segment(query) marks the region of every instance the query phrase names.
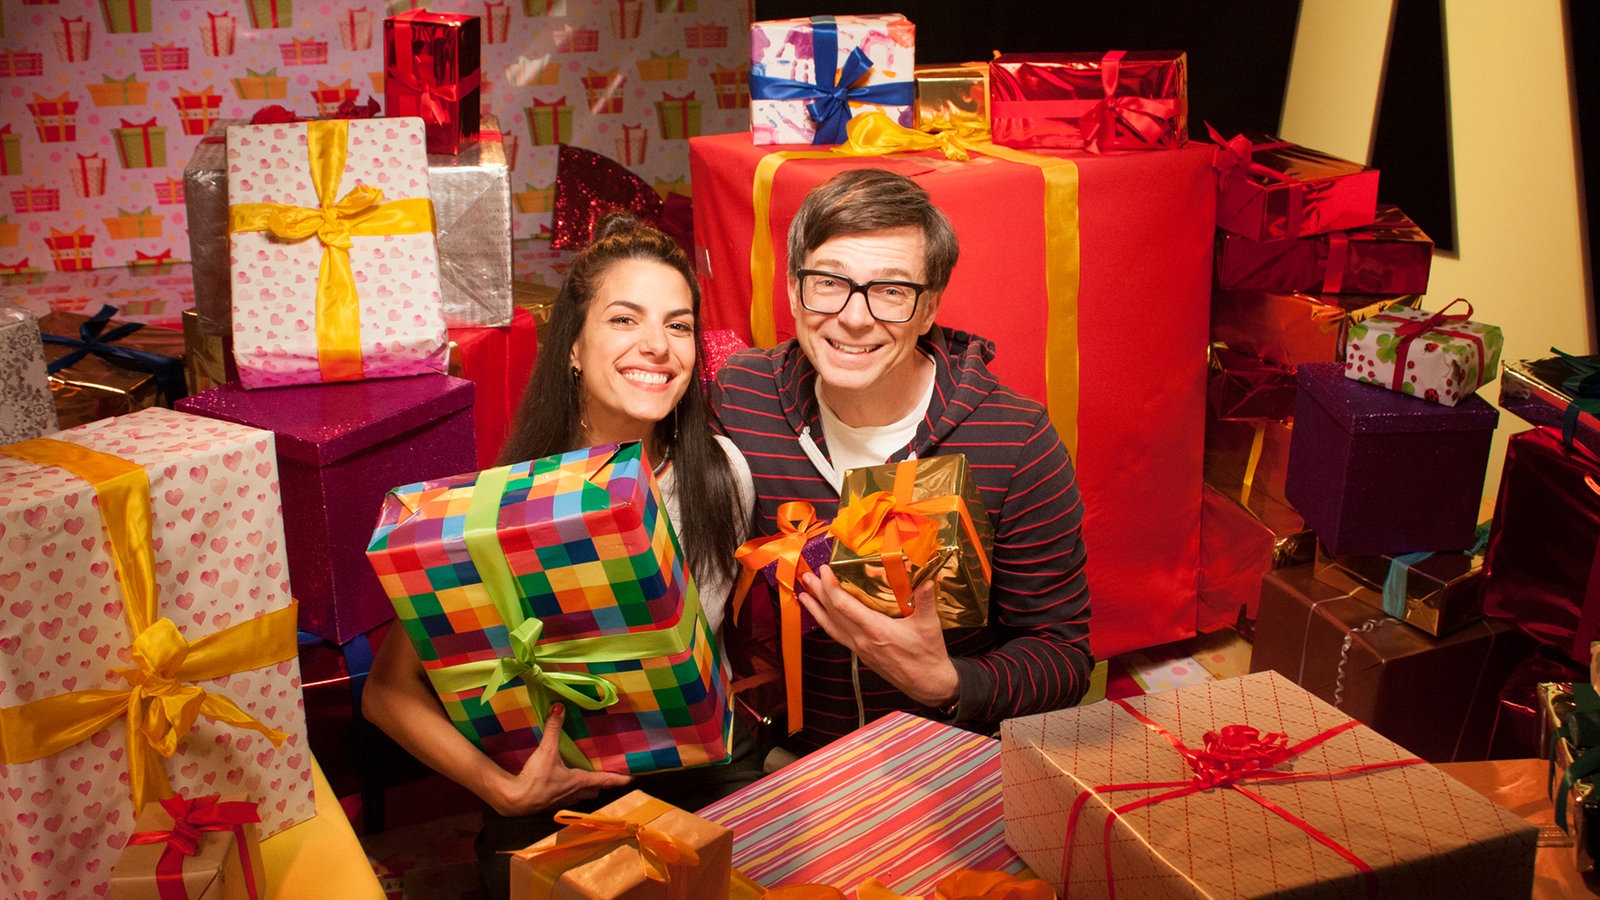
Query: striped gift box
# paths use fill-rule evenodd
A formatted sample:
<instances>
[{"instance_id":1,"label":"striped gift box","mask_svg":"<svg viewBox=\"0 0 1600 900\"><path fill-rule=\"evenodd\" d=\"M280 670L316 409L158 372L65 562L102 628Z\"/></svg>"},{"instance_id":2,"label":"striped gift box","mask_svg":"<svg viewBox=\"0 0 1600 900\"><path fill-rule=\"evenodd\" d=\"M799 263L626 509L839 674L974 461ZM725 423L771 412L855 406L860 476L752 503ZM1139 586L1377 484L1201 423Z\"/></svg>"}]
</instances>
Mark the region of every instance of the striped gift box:
<instances>
[{"instance_id":1,"label":"striped gift box","mask_svg":"<svg viewBox=\"0 0 1600 900\"><path fill-rule=\"evenodd\" d=\"M857 885L874 876L895 893L914 896L932 895L939 880L960 868L1022 872L1024 863L1004 842L998 741L992 739L897 711L698 811L699 816L734 829L733 865L767 889L796 884L830 884L854 898Z\"/></svg>"},{"instance_id":2,"label":"striped gift box","mask_svg":"<svg viewBox=\"0 0 1600 900\"><path fill-rule=\"evenodd\" d=\"M460 731L505 765L523 758L537 745L545 709L560 698L569 710L561 748L568 765L618 772L643 772L719 762L727 758L732 713L719 655L641 446L633 443L595 447L476 473L395 488L387 497L367 553L448 714ZM558 679L581 682L574 690L589 697L614 688L616 703L591 709L573 695L556 697ZM490 676L516 659L533 661L519 672L489 692Z\"/></svg>"}]
</instances>

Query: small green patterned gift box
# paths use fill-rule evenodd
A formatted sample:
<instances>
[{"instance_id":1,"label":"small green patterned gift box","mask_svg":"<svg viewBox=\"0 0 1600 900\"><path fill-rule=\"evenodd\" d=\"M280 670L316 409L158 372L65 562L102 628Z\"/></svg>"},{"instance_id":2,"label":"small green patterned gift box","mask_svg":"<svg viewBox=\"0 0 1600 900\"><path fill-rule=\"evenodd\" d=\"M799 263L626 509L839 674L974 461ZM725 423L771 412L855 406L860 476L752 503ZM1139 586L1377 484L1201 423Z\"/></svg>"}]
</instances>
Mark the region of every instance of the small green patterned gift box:
<instances>
[{"instance_id":1,"label":"small green patterned gift box","mask_svg":"<svg viewBox=\"0 0 1600 900\"><path fill-rule=\"evenodd\" d=\"M539 146L549 146L569 142L572 135L572 119L573 109L564 98L548 103L535 99L534 106L524 109L533 143Z\"/></svg>"},{"instance_id":2,"label":"small green patterned gift box","mask_svg":"<svg viewBox=\"0 0 1600 900\"><path fill-rule=\"evenodd\" d=\"M1345 352L1345 377L1453 407L1497 375L1503 337L1498 326L1471 321L1471 304L1459 299L1434 314L1419 310L1391 310L1352 325L1347 336ZM1449 313L1458 303L1466 306L1465 313Z\"/></svg>"},{"instance_id":3,"label":"small green patterned gift box","mask_svg":"<svg viewBox=\"0 0 1600 900\"><path fill-rule=\"evenodd\" d=\"M167 128L155 125L156 119L152 118L145 123L136 123L123 119L120 126L113 130L122 167L126 169L145 168L161 168L166 166L166 142Z\"/></svg>"}]
</instances>

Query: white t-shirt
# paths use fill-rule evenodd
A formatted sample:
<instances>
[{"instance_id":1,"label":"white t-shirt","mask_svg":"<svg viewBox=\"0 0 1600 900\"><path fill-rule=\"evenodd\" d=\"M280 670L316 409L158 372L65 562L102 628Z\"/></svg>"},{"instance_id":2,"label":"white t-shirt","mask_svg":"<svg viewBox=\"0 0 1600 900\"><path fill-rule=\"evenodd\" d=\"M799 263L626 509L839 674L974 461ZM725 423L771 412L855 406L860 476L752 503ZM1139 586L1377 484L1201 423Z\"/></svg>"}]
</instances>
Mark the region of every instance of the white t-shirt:
<instances>
[{"instance_id":1,"label":"white t-shirt","mask_svg":"<svg viewBox=\"0 0 1600 900\"><path fill-rule=\"evenodd\" d=\"M734 583L716 572L704 572L691 570L691 574L698 589L702 607L713 634L720 636L723 617ZM754 507L754 490L752 476L747 462L735 445L725 437L716 434L715 439L727 455L735 481L739 515L744 515ZM676 464L668 468L658 481L670 520L678 532L681 543L685 531L694 525L685 521L680 513L676 489Z\"/></svg>"},{"instance_id":2,"label":"white t-shirt","mask_svg":"<svg viewBox=\"0 0 1600 900\"><path fill-rule=\"evenodd\" d=\"M837 417L819 391L817 397L820 416L833 467L841 474L848 469L881 465L901 449L912 443L918 427L925 416L932 397L934 381L930 376L920 402L901 420L882 426L849 426Z\"/></svg>"}]
</instances>

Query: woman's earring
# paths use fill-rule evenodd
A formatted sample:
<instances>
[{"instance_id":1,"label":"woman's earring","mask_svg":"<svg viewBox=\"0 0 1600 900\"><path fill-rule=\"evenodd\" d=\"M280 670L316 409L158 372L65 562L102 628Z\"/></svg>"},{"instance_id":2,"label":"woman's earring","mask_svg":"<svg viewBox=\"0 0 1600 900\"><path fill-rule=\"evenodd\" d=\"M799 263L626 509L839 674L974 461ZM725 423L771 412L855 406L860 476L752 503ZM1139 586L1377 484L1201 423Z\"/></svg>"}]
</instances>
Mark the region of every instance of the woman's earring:
<instances>
[{"instance_id":1,"label":"woman's earring","mask_svg":"<svg viewBox=\"0 0 1600 900\"><path fill-rule=\"evenodd\" d=\"M575 364L570 367L570 372L573 379L575 382L581 378L582 370Z\"/></svg>"}]
</instances>

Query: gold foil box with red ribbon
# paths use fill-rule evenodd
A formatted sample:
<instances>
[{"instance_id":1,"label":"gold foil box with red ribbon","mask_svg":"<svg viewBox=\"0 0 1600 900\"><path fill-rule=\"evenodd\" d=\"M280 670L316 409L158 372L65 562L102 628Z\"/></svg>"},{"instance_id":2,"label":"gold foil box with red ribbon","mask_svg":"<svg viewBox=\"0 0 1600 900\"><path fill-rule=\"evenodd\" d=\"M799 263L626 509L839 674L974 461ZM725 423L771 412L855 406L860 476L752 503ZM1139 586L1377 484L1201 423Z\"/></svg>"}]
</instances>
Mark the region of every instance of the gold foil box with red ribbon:
<instances>
[{"instance_id":1,"label":"gold foil box with red ribbon","mask_svg":"<svg viewBox=\"0 0 1600 900\"><path fill-rule=\"evenodd\" d=\"M635 790L589 814L561 810L555 817L564 829L511 855L510 896L524 900L568 900L618 898L645 900L726 900L730 897L732 844L732 830Z\"/></svg>"},{"instance_id":2,"label":"gold foil box with red ribbon","mask_svg":"<svg viewBox=\"0 0 1600 900\"><path fill-rule=\"evenodd\" d=\"M260 817L258 805L243 794L209 795L190 798L178 795L147 805L138 815L135 832L129 839L111 876L110 895L114 900L265 900L269 893L256 830Z\"/></svg>"},{"instance_id":3,"label":"gold foil box with red ribbon","mask_svg":"<svg viewBox=\"0 0 1600 900\"><path fill-rule=\"evenodd\" d=\"M391 117L420 116L425 123L428 153L456 154L477 137L480 129L480 19L476 16L412 9L384 19L384 114Z\"/></svg>"},{"instance_id":4,"label":"gold foil box with red ribbon","mask_svg":"<svg viewBox=\"0 0 1600 900\"><path fill-rule=\"evenodd\" d=\"M938 585L936 605L945 628L983 627L987 622L994 527L982 502L964 454L947 454L893 464L846 470L838 513L829 528L835 542L830 564L841 584L869 607L895 617L909 616L914 588L932 578Z\"/></svg>"},{"instance_id":5,"label":"gold foil box with red ribbon","mask_svg":"<svg viewBox=\"0 0 1600 900\"><path fill-rule=\"evenodd\" d=\"M419 118L304 121L230 127L226 144L234 350L242 383L249 388L445 372L447 342L423 124Z\"/></svg>"},{"instance_id":6,"label":"gold foil box with red ribbon","mask_svg":"<svg viewBox=\"0 0 1600 900\"><path fill-rule=\"evenodd\" d=\"M1002 54L989 62L989 123L995 144L1023 149L1152 150L1180 147L1188 140L1187 95L1187 57L1183 51L1114 51L1103 53L1048 53Z\"/></svg>"},{"instance_id":7,"label":"gold foil box with red ribbon","mask_svg":"<svg viewBox=\"0 0 1600 900\"><path fill-rule=\"evenodd\" d=\"M1452 407L1497 376L1503 337L1500 327L1471 320L1472 306L1459 298L1436 313L1396 308L1350 326L1344 353L1346 377ZM1451 312L1460 304L1464 311Z\"/></svg>"},{"instance_id":8,"label":"gold foil box with red ribbon","mask_svg":"<svg viewBox=\"0 0 1600 900\"><path fill-rule=\"evenodd\" d=\"M1531 892L1538 829L1271 671L1008 721L1000 729L1006 841L1035 872L1067 896L1324 897L1454 895L1481 897L1527 896Z\"/></svg>"},{"instance_id":9,"label":"gold foil box with red ribbon","mask_svg":"<svg viewBox=\"0 0 1600 900\"><path fill-rule=\"evenodd\" d=\"M307 746L296 658L297 607L290 596L273 435L265 431L153 408L0 448L0 588L7 600L0 610L0 776L8 790L0 793L0 858L21 862L7 872L11 891L47 896L92 896L102 892L143 805L179 791L239 791L260 802L263 838L314 815L311 756Z\"/></svg>"}]
</instances>

